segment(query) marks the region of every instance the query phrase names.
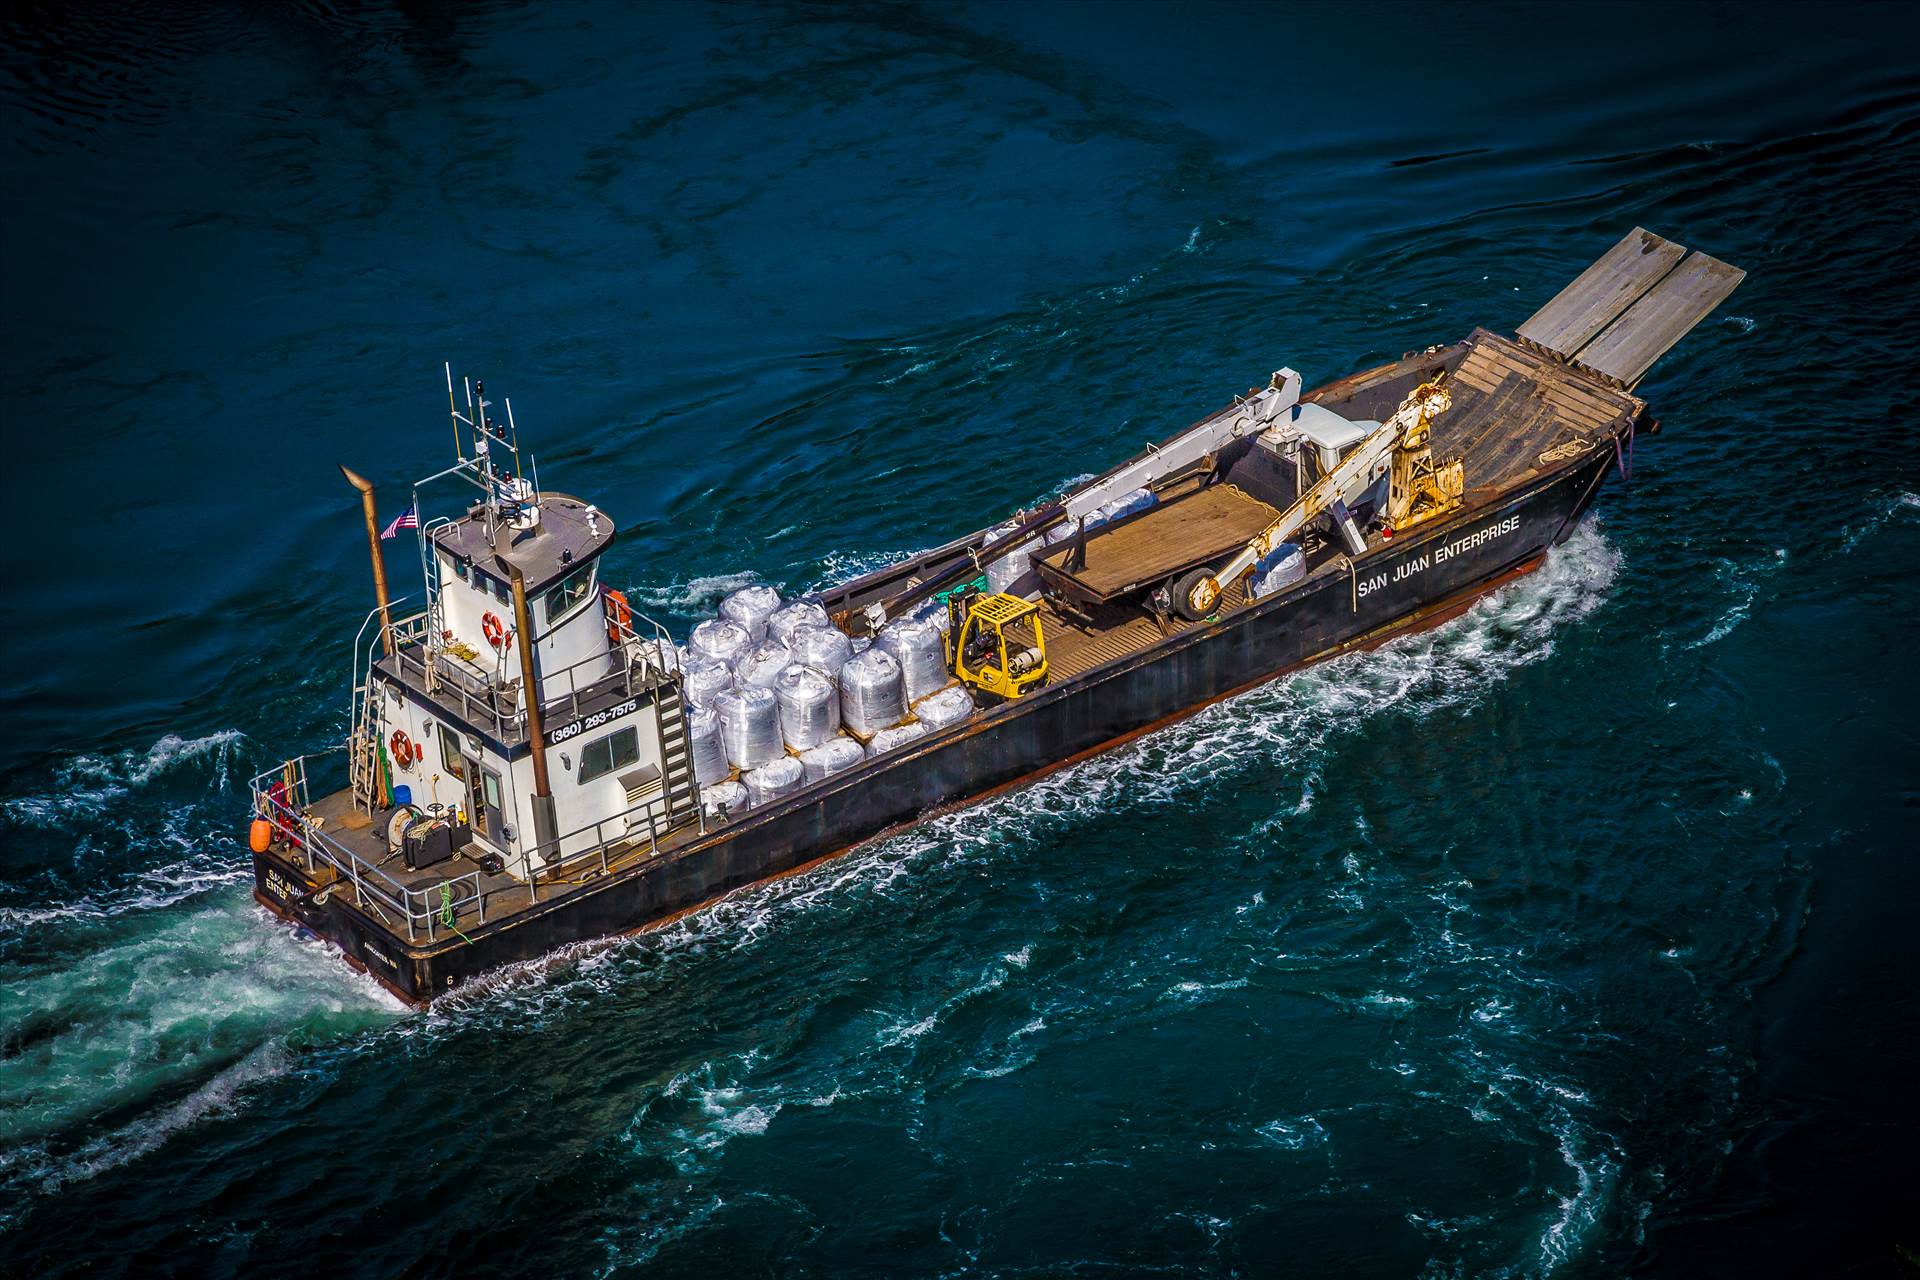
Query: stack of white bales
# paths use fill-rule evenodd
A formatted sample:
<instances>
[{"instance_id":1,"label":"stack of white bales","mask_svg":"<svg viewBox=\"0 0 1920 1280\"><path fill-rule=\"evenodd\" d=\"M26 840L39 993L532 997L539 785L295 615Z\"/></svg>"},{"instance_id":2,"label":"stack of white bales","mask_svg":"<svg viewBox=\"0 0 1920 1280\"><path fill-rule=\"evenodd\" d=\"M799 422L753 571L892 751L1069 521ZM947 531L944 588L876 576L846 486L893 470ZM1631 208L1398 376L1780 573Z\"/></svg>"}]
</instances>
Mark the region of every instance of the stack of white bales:
<instances>
[{"instance_id":1,"label":"stack of white bales","mask_svg":"<svg viewBox=\"0 0 1920 1280\"><path fill-rule=\"evenodd\" d=\"M689 732L702 797L710 812L738 812L775 801L809 782L857 765L864 757L858 743L841 735L841 671L856 648L816 601L784 603L775 589L758 585L735 592L721 601L718 618L699 623L690 636L683 664L683 693L690 707ZM738 782L727 776L738 769Z\"/></svg>"}]
</instances>

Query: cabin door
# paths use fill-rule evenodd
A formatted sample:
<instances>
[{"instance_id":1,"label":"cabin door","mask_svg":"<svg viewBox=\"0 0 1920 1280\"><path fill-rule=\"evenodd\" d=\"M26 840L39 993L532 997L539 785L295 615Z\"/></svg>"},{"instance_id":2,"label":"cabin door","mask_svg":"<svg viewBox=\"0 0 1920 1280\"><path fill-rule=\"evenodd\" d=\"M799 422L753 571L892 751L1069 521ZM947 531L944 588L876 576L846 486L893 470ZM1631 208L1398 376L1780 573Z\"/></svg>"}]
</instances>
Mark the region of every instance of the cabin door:
<instances>
[{"instance_id":1,"label":"cabin door","mask_svg":"<svg viewBox=\"0 0 1920 1280\"><path fill-rule=\"evenodd\" d=\"M477 758L470 756L465 758L468 789L468 812L473 831L497 847L504 849L502 809L503 799L500 776L497 772L483 768Z\"/></svg>"}]
</instances>

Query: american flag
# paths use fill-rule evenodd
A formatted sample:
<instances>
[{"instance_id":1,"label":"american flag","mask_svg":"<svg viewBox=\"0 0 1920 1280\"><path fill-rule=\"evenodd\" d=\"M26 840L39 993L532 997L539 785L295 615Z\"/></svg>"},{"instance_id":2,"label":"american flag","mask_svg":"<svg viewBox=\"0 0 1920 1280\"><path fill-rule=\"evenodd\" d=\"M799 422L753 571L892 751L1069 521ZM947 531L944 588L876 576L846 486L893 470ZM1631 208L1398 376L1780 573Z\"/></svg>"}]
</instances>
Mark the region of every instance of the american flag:
<instances>
[{"instance_id":1,"label":"american flag","mask_svg":"<svg viewBox=\"0 0 1920 1280\"><path fill-rule=\"evenodd\" d=\"M383 540L394 538L401 529L418 529L418 523L417 512L411 503L380 535Z\"/></svg>"}]
</instances>

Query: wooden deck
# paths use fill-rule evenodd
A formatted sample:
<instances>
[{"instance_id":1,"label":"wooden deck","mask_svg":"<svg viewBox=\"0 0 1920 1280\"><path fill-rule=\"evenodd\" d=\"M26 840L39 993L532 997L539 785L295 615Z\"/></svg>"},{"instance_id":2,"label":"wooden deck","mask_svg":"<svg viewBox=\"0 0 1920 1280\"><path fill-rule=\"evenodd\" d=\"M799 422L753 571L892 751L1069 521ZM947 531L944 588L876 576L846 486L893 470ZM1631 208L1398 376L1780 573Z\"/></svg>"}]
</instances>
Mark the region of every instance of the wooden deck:
<instances>
[{"instance_id":1,"label":"wooden deck","mask_svg":"<svg viewBox=\"0 0 1920 1280\"><path fill-rule=\"evenodd\" d=\"M1093 626L1062 614L1049 603L1043 603L1041 616L1046 631L1050 682L1057 683L1072 678L1103 664L1140 651L1163 638L1159 623L1136 607L1094 606L1091 611ZM1243 581L1236 581L1225 590L1217 612L1229 612L1246 604ZM1202 623L1189 623L1177 617L1171 617L1166 634L1178 634Z\"/></svg>"},{"instance_id":2,"label":"wooden deck","mask_svg":"<svg viewBox=\"0 0 1920 1280\"><path fill-rule=\"evenodd\" d=\"M1638 411L1641 403L1629 395L1602 386L1548 356L1493 334L1478 332L1452 378L1453 407L1434 420L1433 451L1437 459L1463 458L1468 489L1507 487L1552 464L1554 450L1589 446L1602 438L1611 424Z\"/></svg>"},{"instance_id":3,"label":"wooden deck","mask_svg":"<svg viewBox=\"0 0 1920 1280\"><path fill-rule=\"evenodd\" d=\"M448 860L417 870L407 868L401 852L387 848L384 832L387 810L371 818L353 806L350 790L343 789L318 799L308 811L320 823L320 830L368 864L409 890L432 891L446 881L477 873L479 889L485 900L485 918L510 914L565 895L601 876L598 857L578 858L553 875L542 873L535 896L525 880L508 872L488 872L475 860L484 850L471 843ZM608 870L615 871L655 855L641 839L617 844L608 848ZM662 853L698 837L698 825L679 827L660 843ZM480 915L477 906L469 904L457 912L457 922L463 923ZM403 921L388 922L404 931ZM391 892L387 885L376 885L384 892Z\"/></svg>"},{"instance_id":4,"label":"wooden deck","mask_svg":"<svg viewBox=\"0 0 1920 1280\"><path fill-rule=\"evenodd\" d=\"M1160 505L1129 520L1088 533L1084 565L1067 566L1076 549L1071 538L1036 558L1062 577L1071 581L1093 599L1106 600L1212 560L1246 544L1281 515L1275 508L1230 484L1216 484Z\"/></svg>"}]
</instances>

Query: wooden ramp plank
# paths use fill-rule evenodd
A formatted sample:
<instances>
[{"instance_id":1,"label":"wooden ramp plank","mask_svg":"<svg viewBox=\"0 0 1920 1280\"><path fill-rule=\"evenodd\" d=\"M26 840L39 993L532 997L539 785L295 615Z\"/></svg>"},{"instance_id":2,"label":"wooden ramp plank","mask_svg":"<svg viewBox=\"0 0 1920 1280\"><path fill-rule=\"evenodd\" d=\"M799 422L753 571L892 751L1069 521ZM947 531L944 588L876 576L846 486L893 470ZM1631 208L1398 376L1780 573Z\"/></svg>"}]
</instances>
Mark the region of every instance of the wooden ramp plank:
<instances>
[{"instance_id":1,"label":"wooden ramp plank","mask_svg":"<svg viewBox=\"0 0 1920 1280\"><path fill-rule=\"evenodd\" d=\"M1745 271L1697 251L1577 354L1580 364L1630 387L1667 351L1727 298L1745 277Z\"/></svg>"},{"instance_id":2,"label":"wooden ramp plank","mask_svg":"<svg viewBox=\"0 0 1920 1280\"><path fill-rule=\"evenodd\" d=\"M1517 331L1520 336L1570 358L1672 271L1685 255L1685 248L1638 226L1531 317Z\"/></svg>"}]
</instances>

